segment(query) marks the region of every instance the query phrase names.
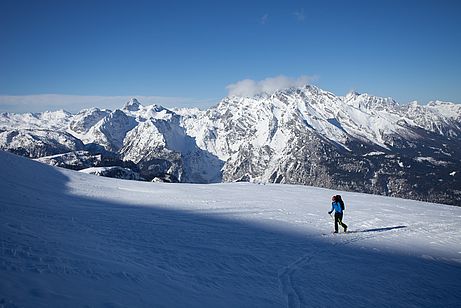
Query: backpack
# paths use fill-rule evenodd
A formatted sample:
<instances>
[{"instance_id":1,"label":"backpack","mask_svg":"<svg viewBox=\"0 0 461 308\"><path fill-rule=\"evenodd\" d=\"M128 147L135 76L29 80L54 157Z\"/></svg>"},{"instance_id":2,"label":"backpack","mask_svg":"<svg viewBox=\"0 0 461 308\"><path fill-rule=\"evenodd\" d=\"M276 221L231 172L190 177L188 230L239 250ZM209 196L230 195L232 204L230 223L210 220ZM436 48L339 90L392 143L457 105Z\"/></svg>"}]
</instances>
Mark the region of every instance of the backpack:
<instances>
[{"instance_id":1,"label":"backpack","mask_svg":"<svg viewBox=\"0 0 461 308\"><path fill-rule=\"evenodd\" d=\"M340 195L336 195L336 201L339 202L342 212L343 211L345 210L345 206L343 201Z\"/></svg>"}]
</instances>

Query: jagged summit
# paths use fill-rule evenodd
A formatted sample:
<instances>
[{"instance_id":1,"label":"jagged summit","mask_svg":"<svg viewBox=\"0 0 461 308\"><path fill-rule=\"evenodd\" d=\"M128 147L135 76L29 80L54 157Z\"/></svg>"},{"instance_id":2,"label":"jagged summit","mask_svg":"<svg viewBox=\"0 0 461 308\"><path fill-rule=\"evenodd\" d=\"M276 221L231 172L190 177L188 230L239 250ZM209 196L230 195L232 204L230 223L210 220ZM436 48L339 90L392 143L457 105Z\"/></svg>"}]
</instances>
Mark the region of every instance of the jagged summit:
<instances>
[{"instance_id":1,"label":"jagged summit","mask_svg":"<svg viewBox=\"0 0 461 308\"><path fill-rule=\"evenodd\" d=\"M124 105L123 110L124 110L128 111L133 112L139 111L142 107L141 103L135 98L132 98Z\"/></svg>"},{"instance_id":2,"label":"jagged summit","mask_svg":"<svg viewBox=\"0 0 461 308\"><path fill-rule=\"evenodd\" d=\"M361 95L362 94L354 90L349 91L346 95L346 98L352 97L356 97Z\"/></svg>"},{"instance_id":3,"label":"jagged summit","mask_svg":"<svg viewBox=\"0 0 461 308\"><path fill-rule=\"evenodd\" d=\"M236 96L224 98L215 106L202 113L184 114L182 121L189 134L194 137L201 148L206 149L226 162L223 169L224 181L240 180L258 182L270 182L293 183L330 187L372 192L380 191L392 195L405 195L424 194L427 201L440 192L439 198L447 198L448 185L436 194L431 184L422 191L423 184L414 173L429 176L441 176L430 171L436 164L439 169L443 166L447 170L439 171L444 177L439 183L453 183L460 180L449 176L449 170L458 164L452 158L461 156L454 143L446 138L457 138L455 143L461 145L461 130L459 122L452 121L454 104L448 103L444 108L451 117L445 117L438 106L419 106L410 112L407 106L399 105L394 99L387 97L378 97L367 94L354 93L341 97L312 85L279 90L270 95L247 97ZM430 164L427 159L417 157L434 157ZM387 155L373 155L380 152Z\"/></svg>"},{"instance_id":4,"label":"jagged summit","mask_svg":"<svg viewBox=\"0 0 461 308\"><path fill-rule=\"evenodd\" d=\"M401 105L391 98L353 92L341 97L312 85L278 90L269 95L256 95L252 97L236 96L225 97L213 107L203 111L196 109L170 109L156 105L143 106L137 99L132 99L122 108L114 111L90 108L73 115L61 113L23 114L0 114L0 148L30 156L62 154L66 151L87 150L89 154L64 156L66 166L80 166L79 160L94 161L91 157L102 153L129 163L145 180L162 179L166 181L195 182L245 181L301 184L459 204L457 194L461 194L461 171L458 164L461 159L461 105L437 101L426 105L411 104ZM62 132L57 134L48 131Z\"/></svg>"}]
</instances>

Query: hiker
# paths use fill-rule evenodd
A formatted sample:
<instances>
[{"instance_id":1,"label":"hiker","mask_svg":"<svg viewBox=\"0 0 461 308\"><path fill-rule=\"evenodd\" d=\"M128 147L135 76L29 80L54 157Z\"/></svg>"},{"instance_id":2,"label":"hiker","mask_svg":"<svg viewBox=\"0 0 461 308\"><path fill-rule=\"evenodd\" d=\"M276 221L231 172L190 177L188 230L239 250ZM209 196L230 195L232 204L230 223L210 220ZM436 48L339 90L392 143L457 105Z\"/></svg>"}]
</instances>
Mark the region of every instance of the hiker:
<instances>
[{"instance_id":1,"label":"hiker","mask_svg":"<svg viewBox=\"0 0 461 308\"><path fill-rule=\"evenodd\" d=\"M343 216L343 212L345 208L344 203L340 195L334 195L332 198L332 205L331 209L328 213L331 215L332 212L335 211L335 216L334 214L335 222L335 229L334 233L338 233L338 223L344 228L344 232L347 232L347 225L342 222Z\"/></svg>"}]
</instances>

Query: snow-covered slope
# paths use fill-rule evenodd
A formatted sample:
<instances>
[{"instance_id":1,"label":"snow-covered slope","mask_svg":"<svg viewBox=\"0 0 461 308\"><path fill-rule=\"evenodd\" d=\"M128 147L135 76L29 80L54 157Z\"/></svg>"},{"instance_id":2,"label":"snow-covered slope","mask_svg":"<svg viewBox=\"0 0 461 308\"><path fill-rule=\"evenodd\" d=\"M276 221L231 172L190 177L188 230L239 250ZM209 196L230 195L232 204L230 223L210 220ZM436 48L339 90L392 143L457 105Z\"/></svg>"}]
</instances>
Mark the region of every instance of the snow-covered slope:
<instances>
[{"instance_id":1,"label":"snow-covered slope","mask_svg":"<svg viewBox=\"0 0 461 308\"><path fill-rule=\"evenodd\" d=\"M345 220L351 233L332 235L333 222L327 213L331 196L335 191L304 186L242 183L204 185L147 183L103 178L50 166L0 151L0 240L1 244L0 281L0 304L5 307L329 307L337 306L368 307L458 307L461 300L461 208L364 194L340 192L346 202Z\"/></svg>"}]
</instances>

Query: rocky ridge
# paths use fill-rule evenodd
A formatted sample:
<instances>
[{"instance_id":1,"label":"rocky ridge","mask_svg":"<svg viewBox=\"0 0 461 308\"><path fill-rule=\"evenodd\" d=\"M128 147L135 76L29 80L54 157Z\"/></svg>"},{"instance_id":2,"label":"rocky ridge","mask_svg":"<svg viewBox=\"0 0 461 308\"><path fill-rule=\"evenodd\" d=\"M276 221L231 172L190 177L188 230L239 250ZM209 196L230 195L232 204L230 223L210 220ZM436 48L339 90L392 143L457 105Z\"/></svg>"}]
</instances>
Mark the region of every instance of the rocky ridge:
<instances>
[{"instance_id":1,"label":"rocky ridge","mask_svg":"<svg viewBox=\"0 0 461 308\"><path fill-rule=\"evenodd\" d=\"M384 98L352 92L342 97L310 85L250 97L226 97L216 105L206 110L190 109L168 109L156 105L144 106L134 99L126 103L124 107L113 111L95 108L83 110L75 115L61 111L38 114L0 114L0 148L9 151L50 162L55 161L43 157L68 153L81 153L60 160L60 164L68 168L79 169L95 167L114 165L134 171L129 177L157 181L208 183L224 181L247 181L259 183L277 183L310 185L461 205L461 105L437 101L422 106L414 102L402 106L390 98ZM129 174L119 171L109 172L105 174ZM90 159L95 155L101 155L99 160Z\"/></svg>"}]
</instances>

